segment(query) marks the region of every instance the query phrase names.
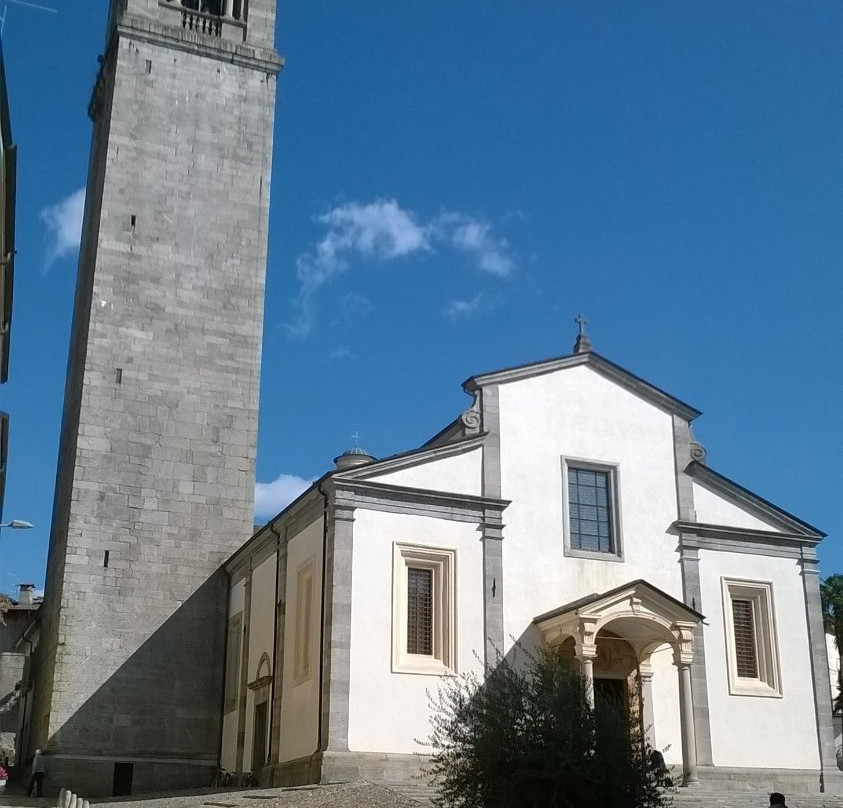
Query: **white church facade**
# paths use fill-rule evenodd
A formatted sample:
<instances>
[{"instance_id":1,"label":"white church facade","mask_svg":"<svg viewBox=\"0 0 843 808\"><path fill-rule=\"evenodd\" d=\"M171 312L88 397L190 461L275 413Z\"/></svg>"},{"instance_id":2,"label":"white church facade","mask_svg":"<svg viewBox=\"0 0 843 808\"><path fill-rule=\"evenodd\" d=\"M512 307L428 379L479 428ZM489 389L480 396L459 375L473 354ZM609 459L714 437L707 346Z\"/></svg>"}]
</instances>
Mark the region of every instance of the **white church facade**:
<instances>
[{"instance_id":1,"label":"white church facade","mask_svg":"<svg viewBox=\"0 0 843 808\"><path fill-rule=\"evenodd\" d=\"M829 676L819 594L816 547L823 533L710 469L690 427L700 412L591 351L583 336L569 356L473 377L463 387L475 400L469 409L421 448L379 461L353 451L255 535L229 561L228 635L221 766L232 771L259 771L262 782L278 784L404 778L418 770L430 730L428 694L445 675L482 670L519 644L529 649L546 643L577 659L597 694L606 689L638 701L649 740L686 785L716 781L784 790L840 791L831 720Z\"/></svg>"}]
</instances>

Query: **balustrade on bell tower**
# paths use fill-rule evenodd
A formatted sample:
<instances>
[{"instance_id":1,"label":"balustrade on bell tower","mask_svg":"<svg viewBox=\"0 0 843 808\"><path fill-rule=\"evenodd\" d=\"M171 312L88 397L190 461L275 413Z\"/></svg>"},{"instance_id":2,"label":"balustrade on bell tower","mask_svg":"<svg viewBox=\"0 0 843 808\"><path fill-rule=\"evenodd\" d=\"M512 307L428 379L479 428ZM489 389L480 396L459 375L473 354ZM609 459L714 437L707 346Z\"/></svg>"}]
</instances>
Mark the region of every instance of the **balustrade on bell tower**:
<instances>
[{"instance_id":1,"label":"balustrade on bell tower","mask_svg":"<svg viewBox=\"0 0 843 808\"><path fill-rule=\"evenodd\" d=\"M134 21L154 22L172 29L178 29L208 40L207 45L215 39L238 43L247 43L255 47L271 48L274 40L275 0L112 0L111 21L107 29L111 32L115 23Z\"/></svg>"}]
</instances>

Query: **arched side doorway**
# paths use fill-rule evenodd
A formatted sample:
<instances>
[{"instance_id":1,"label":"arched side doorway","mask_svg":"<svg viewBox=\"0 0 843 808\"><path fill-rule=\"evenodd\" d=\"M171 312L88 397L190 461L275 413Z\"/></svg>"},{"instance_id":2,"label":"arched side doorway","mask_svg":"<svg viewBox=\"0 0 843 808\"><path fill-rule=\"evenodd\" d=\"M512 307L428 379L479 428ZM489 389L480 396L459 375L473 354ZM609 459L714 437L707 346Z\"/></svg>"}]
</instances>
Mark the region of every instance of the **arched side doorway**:
<instances>
[{"instance_id":1,"label":"arched side doorway","mask_svg":"<svg viewBox=\"0 0 843 808\"><path fill-rule=\"evenodd\" d=\"M683 785L698 785L696 750L691 683L691 664L693 660L693 630L703 618L701 614L643 580L638 580L601 594L592 595L562 606L533 620L551 647L561 647L576 658L590 684L589 693L593 705L596 694L612 692L637 711L643 733L653 726L652 669L650 662L653 652L666 644L671 647L678 677L683 776Z\"/></svg>"}]
</instances>

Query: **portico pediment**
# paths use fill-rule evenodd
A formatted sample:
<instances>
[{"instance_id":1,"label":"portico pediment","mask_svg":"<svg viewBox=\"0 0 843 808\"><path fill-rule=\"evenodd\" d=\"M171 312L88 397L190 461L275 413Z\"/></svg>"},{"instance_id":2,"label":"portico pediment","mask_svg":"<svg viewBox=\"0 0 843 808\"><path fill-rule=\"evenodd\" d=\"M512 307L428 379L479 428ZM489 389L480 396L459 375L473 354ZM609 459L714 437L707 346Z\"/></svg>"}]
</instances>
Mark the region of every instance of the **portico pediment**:
<instances>
[{"instance_id":1,"label":"portico pediment","mask_svg":"<svg viewBox=\"0 0 843 808\"><path fill-rule=\"evenodd\" d=\"M600 630L611 626L611 630L625 639L641 653L658 644L669 643L677 649L684 645L690 655L690 634L704 618L702 614L644 580L640 579L602 593L596 593L563 605L532 620L542 633L546 642L552 646L561 644L569 636L575 640L578 654L590 655L590 649L594 649L597 635Z\"/></svg>"}]
</instances>

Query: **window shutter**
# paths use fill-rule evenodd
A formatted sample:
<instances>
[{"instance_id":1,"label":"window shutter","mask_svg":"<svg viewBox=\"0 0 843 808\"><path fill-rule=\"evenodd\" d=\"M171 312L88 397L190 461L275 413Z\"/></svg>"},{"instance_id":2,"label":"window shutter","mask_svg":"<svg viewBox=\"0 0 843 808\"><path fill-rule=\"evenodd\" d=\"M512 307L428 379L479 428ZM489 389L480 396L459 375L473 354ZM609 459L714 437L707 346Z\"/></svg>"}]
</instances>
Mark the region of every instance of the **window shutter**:
<instances>
[{"instance_id":1,"label":"window shutter","mask_svg":"<svg viewBox=\"0 0 843 808\"><path fill-rule=\"evenodd\" d=\"M412 654L433 655L433 570L422 568L409 567L407 571L408 580L407 603L407 652Z\"/></svg>"},{"instance_id":2,"label":"window shutter","mask_svg":"<svg viewBox=\"0 0 843 808\"><path fill-rule=\"evenodd\" d=\"M735 645L735 658L738 677L758 678L758 664L753 605L751 600L734 598L732 604Z\"/></svg>"}]
</instances>

